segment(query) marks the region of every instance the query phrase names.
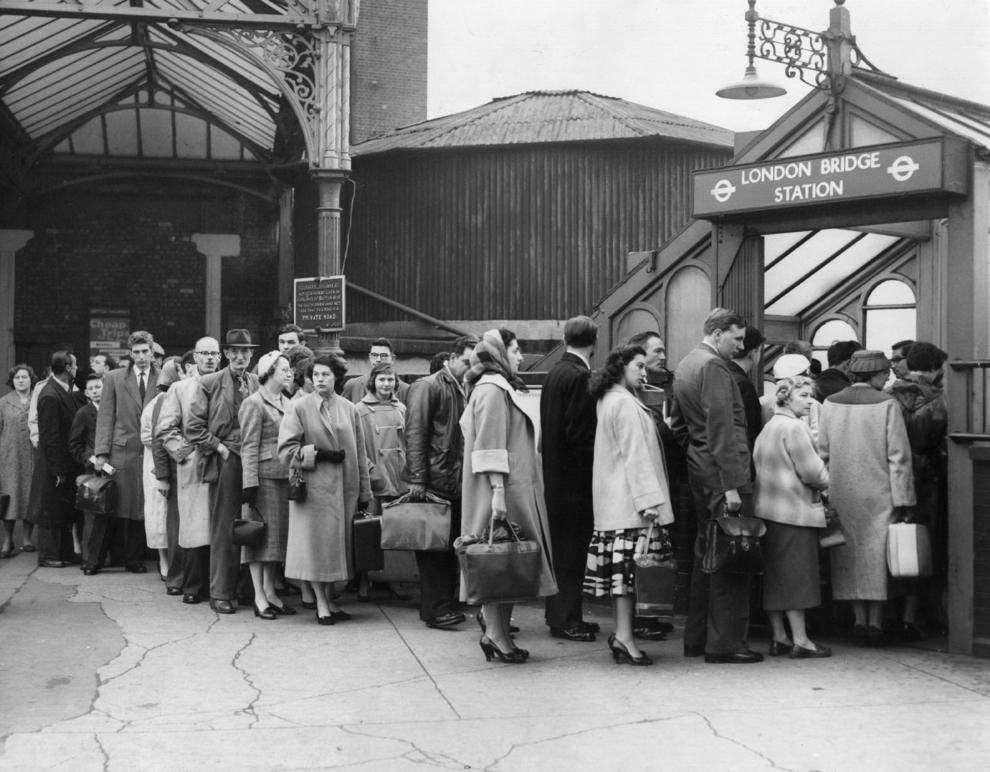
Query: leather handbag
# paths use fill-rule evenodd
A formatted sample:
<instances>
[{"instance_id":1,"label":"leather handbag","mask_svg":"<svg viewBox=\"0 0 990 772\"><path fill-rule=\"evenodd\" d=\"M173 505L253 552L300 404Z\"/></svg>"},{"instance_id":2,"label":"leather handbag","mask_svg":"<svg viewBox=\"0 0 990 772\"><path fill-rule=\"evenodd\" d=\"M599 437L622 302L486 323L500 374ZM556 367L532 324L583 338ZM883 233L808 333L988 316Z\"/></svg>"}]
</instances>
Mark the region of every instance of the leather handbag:
<instances>
[{"instance_id":1,"label":"leather handbag","mask_svg":"<svg viewBox=\"0 0 990 772\"><path fill-rule=\"evenodd\" d=\"M821 531L819 535L819 544L821 548L826 549L842 546L847 543L847 535L839 517L839 514L833 507L829 506L826 510L826 526Z\"/></svg>"},{"instance_id":2,"label":"leather handbag","mask_svg":"<svg viewBox=\"0 0 990 772\"><path fill-rule=\"evenodd\" d=\"M908 578L927 577L932 575L932 554L930 536L926 524L901 522L888 525L887 552L888 569L893 578Z\"/></svg>"},{"instance_id":3,"label":"leather handbag","mask_svg":"<svg viewBox=\"0 0 990 772\"><path fill-rule=\"evenodd\" d=\"M639 539L634 555L635 571L636 614L644 616L669 616L673 614L676 579L676 565L673 560L662 555L649 553L649 545L657 524L651 522L646 534Z\"/></svg>"},{"instance_id":4,"label":"leather handbag","mask_svg":"<svg viewBox=\"0 0 990 772\"><path fill-rule=\"evenodd\" d=\"M381 570L385 567L384 553L381 546L382 534L382 518L365 512L359 512L354 516L352 530L354 570L358 572Z\"/></svg>"},{"instance_id":5,"label":"leather handbag","mask_svg":"<svg viewBox=\"0 0 990 772\"><path fill-rule=\"evenodd\" d=\"M80 475L76 478L75 508L94 514L109 515L113 513L116 503L116 484L112 477L100 474L91 473Z\"/></svg>"},{"instance_id":6,"label":"leather handbag","mask_svg":"<svg viewBox=\"0 0 990 772\"><path fill-rule=\"evenodd\" d=\"M255 548L262 544L266 531L266 524L260 513L255 507L251 507L249 512L257 517L249 518L237 518L233 520L232 529L232 543L236 546Z\"/></svg>"},{"instance_id":7,"label":"leather handbag","mask_svg":"<svg viewBox=\"0 0 990 772\"><path fill-rule=\"evenodd\" d=\"M514 602L534 598L539 592L542 564L542 548L537 541L522 538L519 527L512 524L506 527L496 521L493 515L490 525L481 538L461 537L455 541L455 549L460 567L462 587L466 603L473 605L492 602ZM498 534L504 534L505 541L496 541Z\"/></svg>"},{"instance_id":8,"label":"leather handbag","mask_svg":"<svg viewBox=\"0 0 990 772\"><path fill-rule=\"evenodd\" d=\"M428 492L424 502L411 502L407 493L382 506L381 549L392 550L440 551L450 549L451 515L451 503Z\"/></svg>"},{"instance_id":9,"label":"leather handbag","mask_svg":"<svg viewBox=\"0 0 990 772\"><path fill-rule=\"evenodd\" d=\"M729 573L758 575L764 573L764 559L759 539L766 533L766 524L760 519L755 517L725 515L709 519L706 524L706 549L702 559L702 571L709 574L720 573Z\"/></svg>"},{"instance_id":10,"label":"leather handbag","mask_svg":"<svg viewBox=\"0 0 990 772\"><path fill-rule=\"evenodd\" d=\"M288 482L287 497L290 501L294 501L298 503L306 502L307 496L307 486L305 478L303 477L299 467L294 465L292 468Z\"/></svg>"}]
</instances>

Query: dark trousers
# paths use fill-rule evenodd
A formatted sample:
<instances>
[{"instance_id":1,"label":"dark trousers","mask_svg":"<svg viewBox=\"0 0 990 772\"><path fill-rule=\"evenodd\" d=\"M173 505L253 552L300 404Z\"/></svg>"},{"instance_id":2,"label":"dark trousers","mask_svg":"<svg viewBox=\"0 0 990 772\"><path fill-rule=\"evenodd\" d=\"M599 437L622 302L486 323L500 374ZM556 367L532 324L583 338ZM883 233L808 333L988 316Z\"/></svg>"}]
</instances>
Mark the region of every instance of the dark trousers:
<instances>
[{"instance_id":1,"label":"dark trousers","mask_svg":"<svg viewBox=\"0 0 990 772\"><path fill-rule=\"evenodd\" d=\"M38 549L38 560L71 561L74 555L74 549L71 522L53 526L46 526L38 525L36 531L36 545Z\"/></svg>"},{"instance_id":2,"label":"dark trousers","mask_svg":"<svg viewBox=\"0 0 990 772\"><path fill-rule=\"evenodd\" d=\"M85 562L92 567L100 566L105 558L108 549L118 562L128 566L143 563L145 546L144 521L96 515L86 512L85 517L83 547Z\"/></svg>"},{"instance_id":3,"label":"dark trousers","mask_svg":"<svg viewBox=\"0 0 990 772\"><path fill-rule=\"evenodd\" d=\"M427 621L454 610L456 605L456 592L458 573L458 562L452 548L444 551L417 551L415 555L420 578L420 619ZM461 523L461 499L453 499L451 503L451 541L460 535Z\"/></svg>"},{"instance_id":4,"label":"dark trousers","mask_svg":"<svg viewBox=\"0 0 990 772\"><path fill-rule=\"evenodd\" d=\"M725 500L724 493L707 487L699 481L692 479L691 484L698 526L691 577L689 603L684 642L685 648L703 647L706 653L727 654L748 650L747 638L749 615L750 579L749 575L724 573L706 574L700 568L707 544L705 524L707 520L720 514ZM752 515L752 493L741 491L743 514Z\"/></svg>"},{"instance_id":5,"label":"dark trousers","mask_svg":"<svg viewBox=\"0 0 990 772\"><path fill-rule=\"evenodd\" d=\"M106 523L99 523L96 521L106 521L108 516L85 511L83 515L82 546L82 554L85 567L101 568L106 563L110 546L109 531L111 527ZM99 539L93 536L98 527L102 535Z\"/></svg>"},{"instance_id":6,"label":"dark trousers","mask_svg":"<svg viewBox=\"0 0 990 772\"><path fill-rule=\"evenodd\" d=\"M210 597L219 600L235 600L240 563L240 547L235 547L232 542L232 526L241 511L242 495L242 466L240 456L231 452L226 460L220 460L219 480L210 487L210 526L211 536L209 570Z\"/></svg>"},{"instance_id":7,"label":"dark trousers","mask_svg":"<svg viewBox=\"0 0 990 772\"><path fill-rule=\"evenodd\" d=\"M177 480L173 473L169 479L170 485L167 508L166 528L167 548L169 567L166 579L167 588L181 588L185 586L183 562L184 550L178 543L179 525L179 517L177 493Z\"/></svg>"},{"instance_id":8,"label":"dark trousers","mask_svg":"<svg viewBox=\"0 0 990 772\"><path fill-rule=\"evenodd\" d=\"M183 548L182 553L182 570L181 577L183 594L202 598L208 596L209 584L211 547L207 546L192 548Z\"/></svg>"},{"instance_id":9,"label":"dark trousers","mask_svg":"<svg viewBox=\"0 0 990 772\"><path fill-rule=\"evenodd\" d=\"M548 512L550 538L552 547L553 565L559 593L545 599L545 621L548 626L554 628L571 628L583 622L583 584L587 561L588 547L593 531L593 513L591 509L591 492L589 488L584 496L580 496L561 512L556 507L553 513Z\"/></svg>"}]
</instances>

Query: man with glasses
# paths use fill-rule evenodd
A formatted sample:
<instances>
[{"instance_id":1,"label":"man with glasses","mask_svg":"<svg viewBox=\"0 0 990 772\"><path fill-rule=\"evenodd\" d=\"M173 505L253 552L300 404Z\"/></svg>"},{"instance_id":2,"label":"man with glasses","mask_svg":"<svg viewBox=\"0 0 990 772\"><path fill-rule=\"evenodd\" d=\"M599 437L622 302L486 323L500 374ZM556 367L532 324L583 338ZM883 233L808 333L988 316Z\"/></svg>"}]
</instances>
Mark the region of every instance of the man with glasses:
<instances>
[{"instance_id":1,"label":"man with glasses","mask_svg":"<svg viewBox=\"0 0 990 772\"><path fill-rule=\"evenodd\" d=\"M909 374L910 370L907 364L907 360L911 347L916 341L908 339L897 342L892 347L892 354L890 360L895 378L899 379L903 379Z\"/></svg>"},{"instance_id":2,"label":"man with glasses","mask_svg":"<svg viewBox=\"0 0 990 772\"><path fill-rule=\"evenodd\" d=\"M140 417L144 408L155 396L159 369L153 362L155 340L148 331L135 331L129 336L128 343L132 365L125 369L118 368L106 374L97 419L94 452L97 462L94 467L99 471L108 464L113 468L116 485L116 503L112 518L98 518L94 523L84 552L91 558L99 555L110 525L111 554L123 562L128 572L145 573L147 569L143 562L145 545L144 534L143 446L140 436ZM91 562L83 569L90 574L99 572L99 565Z\"/></svg>"},{"instance_id":3,"label":"man with glasses","mask_svg":"<svg viewBox=\"0 0 990 772\"><path fill-rule=\"evenodd\" d=\"M385 338L379 338L373 342L370 348L368 359L371 367L380 362L394 363L394 351L391 342ZM368 392L367 387L368 375L355 377L346 382L343 389L342 396L355 404L359 403ZM407 401L406 399L409 389L408 384L397 378L397 387L395 393L396 398L405 405Z\"/></svg>"},{"instance_id":4,"label":"man with glasses","mask_svg":"<svg viewBox=\"0 0 990 772\"><path fill-rule=\"evenodd\" d=\"M240 565L240 550L232 543L232 523L241 511L242 497L241 433L238 413L244 400L260 388L258 377L247 371L255 348L247 329L234 329L227 332L224 350L229 365L218 372L202 377L192 399L185 438L194 445L201 455L202 481L210 484L210 606L216 613L235 614L234 600Z\"/></svg>"},{"instance_id":5,"label":"man with glasses","mask_svg":"<svg viewBox=\"0 0 990 772\"><path fill-rule=\"evenodd\" d=\"M199 455L186 434L193 400L199 389L199 379L216 371L221 358L219 342L210 336L197 340L192 356L192 363L185 366L186 379L172 385L164 398L157 425L157 436L153 451L160 444L175 466L156 455L157 492L170 498L170 521L167 525L170 557L169 570L166 580L166 594L181 595L184 603L195 604L200 603L208 588L210 535L209 526L209 485L202 481L198 468Z\"/></svg>"}]
</instances>

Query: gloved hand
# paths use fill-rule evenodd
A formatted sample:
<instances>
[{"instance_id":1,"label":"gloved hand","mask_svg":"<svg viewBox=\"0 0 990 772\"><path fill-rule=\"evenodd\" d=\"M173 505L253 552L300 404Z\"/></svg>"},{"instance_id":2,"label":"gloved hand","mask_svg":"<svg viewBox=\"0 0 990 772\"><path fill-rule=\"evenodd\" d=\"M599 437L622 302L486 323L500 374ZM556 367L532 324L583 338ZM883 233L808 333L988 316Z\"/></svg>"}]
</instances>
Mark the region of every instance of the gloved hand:
<instances>
[{"instance_id":1,"label":"gloved hand","mask_svg":"<svg viewBox=\"0 0 990 772\"><path fill-rule=\"evenodd\" d=\"M242 504L253 505L257 504L258 492L258 485L242 489Z\"/></svg>"},{"instance_id":2,"label":"gloved hand","mask_svg":"<svg viewBox=\"0 0 990 772\"><path fill-rule=\"evenodd\" d=\"M315 455L317 462L324 462L339 463L343 462L345 455L344 450L316 449Z\"/></svg>"},{"instance_id":3,"label":"gloved hand","mask_svg":"<svg viewBox=\"0 0 990 772\"><path fill-rule=\"evenodd\" d=\"M410 483L408 491L408 497L411 502L422 502L426 500L426 490L425 485Z\"/></svg>"}]
</instances>

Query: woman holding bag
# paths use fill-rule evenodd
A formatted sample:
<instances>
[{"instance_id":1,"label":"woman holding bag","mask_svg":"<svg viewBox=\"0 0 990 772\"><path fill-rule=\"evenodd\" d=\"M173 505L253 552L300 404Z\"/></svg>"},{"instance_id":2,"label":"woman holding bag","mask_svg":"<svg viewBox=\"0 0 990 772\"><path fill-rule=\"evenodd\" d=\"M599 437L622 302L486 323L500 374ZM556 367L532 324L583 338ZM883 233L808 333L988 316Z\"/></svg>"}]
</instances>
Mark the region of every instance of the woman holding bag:
<instances>
[{"instance_id":1,"label":"woman holding bag","mask_svg":"<svg viewBox=\"0 0 990 772\"><path fill-rule=\"evenodd\" d=\"M504 530L507 521L519 526L526 539L534 540L542 547L539 578L535 597L545 597L557 593L550 555L549 529L544 504L541 466L537 460L534 423L523 408L519 394L527 390L517 373L523 357L515 334L504 328L487 331L473 353L465 382L470 391L469 401L460 422L464 439L462 537L480 539L490 528L501 526ZM487 628L479 643L488 662L495 656L502 662L517 664L527 661L528 652L515 646L510 636L509 626L513 603L521 597L483 603L482 609ZM465 581L462 575L461 600L466 601Z\"/></svg>"},{"instance_id":2,"label":"woman holding bag","mask_svg":"<svg viewBox=\"0 0 990 772\"><path fill-rule=\"evenodd\" d=\"M778 380L776 388L774 414L758 436L754 450L756 472L755 495L755 514L766 522L767 531L763 544L765 571L763 582L763 604L772 625L773 637L769 652L771 657L789 654L791 658L822 658L831 656L830 648L813 643L808 637L805 625L805 609L820 605L818 537L826 522L820 491L828 487L829 479L826 467L816 450L810 427L804 420L816 404L813 385L809 378L797 376ZM785 614L791 628L791 638L787 636L784 620Z\"/></svg>"},{"instance_id":3,"label":"woman holding bag","mask_svg":"<svg viewBox=\"0 0 990 772\"><path fill-rule=\"evenodd\" d=\"M638 648L634 639L633 624L635 605L635 559L637 552L663 559L671 557L672 547L665 526L674 521L663 455L655 423L650 412L635 395L646 383L645 349L636 345L625 345L610 351L604 368L593 373L588 389L597 402L597 427L595 437L592 487L594 518L594 530L589 548L584 587L585 593L597 597L612 597L616 630L607 641L615 663L643 666L652 664L652 660Z\"/></svg>"}]
</instances>

